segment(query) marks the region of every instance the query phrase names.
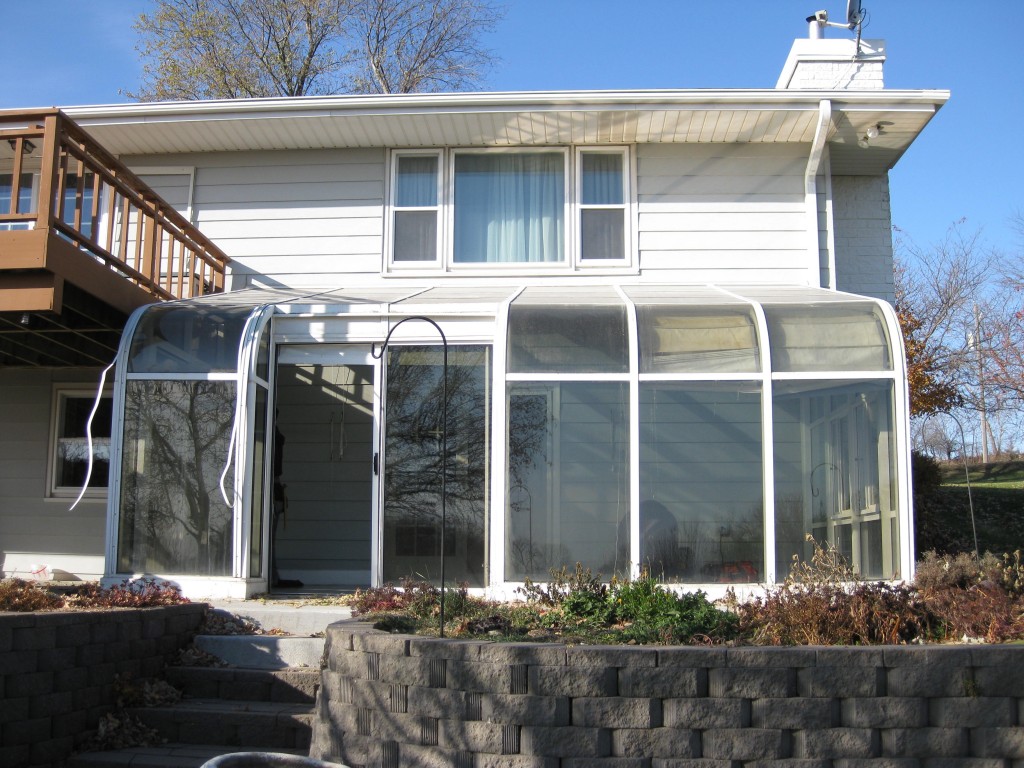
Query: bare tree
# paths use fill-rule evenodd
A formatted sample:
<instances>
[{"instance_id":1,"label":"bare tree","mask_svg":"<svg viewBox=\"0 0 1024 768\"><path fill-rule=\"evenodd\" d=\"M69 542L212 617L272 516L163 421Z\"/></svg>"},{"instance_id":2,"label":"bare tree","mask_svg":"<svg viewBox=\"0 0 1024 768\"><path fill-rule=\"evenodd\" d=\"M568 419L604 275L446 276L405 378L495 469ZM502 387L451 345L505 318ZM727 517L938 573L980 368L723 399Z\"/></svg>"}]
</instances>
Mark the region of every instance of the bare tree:
<instances>
[{"instance_id":1,"label":"bare tree","mask_svg":"<svg viewBox=\"0 0 1024 768\"><path fill-rule=\"evenodd\" d=\"M154 0L153 12L140 14L134 26L140 37L137 48L143 60L141 88L127 95L142 101L294 96L346 93L384 93L466 89L479 81L494 58L479 40L502 17L502 10L488 0Z\"/></svg>"},{"instance_id":2,"label":"bare tree","mask_svg":"<svg viewBox=\"0 0 1024 768\"><path fill-rule=\"evenodd\" d=\"M481 0L433 0L398 2L394 0L370 0L360 4L355 14L355 32L364 49L359 62L361 69L354 82L355 89L361 92L388 93L436 92L446 90L462 90L480 80L492 62L492 54L480 45L480 34L492 28L502 15L497 7Z\"/></svg>"}]
</instances>

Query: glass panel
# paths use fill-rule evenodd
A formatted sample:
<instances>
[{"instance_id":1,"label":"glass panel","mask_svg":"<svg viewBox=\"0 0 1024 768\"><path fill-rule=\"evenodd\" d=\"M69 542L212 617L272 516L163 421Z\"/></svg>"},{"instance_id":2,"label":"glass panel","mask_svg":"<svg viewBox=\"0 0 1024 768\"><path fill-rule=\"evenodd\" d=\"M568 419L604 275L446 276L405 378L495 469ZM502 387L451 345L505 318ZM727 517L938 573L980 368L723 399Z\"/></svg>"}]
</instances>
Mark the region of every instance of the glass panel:
<instances>
[{"instance_id":1,"label":"glass panel","mask_svg":"<svg viewBox=\"0 0 1024 768\"><path fill-rule=\"evenodd\" d=\"M505 577L511 581L550 579L550 568L573 567L577 562L607 577L628 570L629 451L628 446L628 385L619 383L569 382L546 384L509 383L508 393L508 449Z\"/></svg>"},{"instance_id":2,"label":"glass panel","mask_svg":"<svg viewBox=\"0 0 1024 768\"><path fill-rule=\"evenodd\" d=\"M224 307L196 304L184 305L168 304L150 307L143 314L133 336L129 357L129 371L146 373L227 372L236 370L241 334L252 307Z\"/></svg>"},{"instance_id":3,"label":"glass panel","mask_svg":"<svg viewBox=\"0 0 1024 768\"><path fill-rule=\"evenodd\" d=\"M581 255L583 259L623 259L625 255L624 230L624 211L620 209L586 209L581 211Z\"/></svg>"},{"instance_id":4,"label":"glass panel","mask_svg":"<svg viewBox=\"0 0 1024 768\"><path fill-rule=\"evenodd\" d=\"M270 335L270 327L269 323L264 326L259 339L256 360L256 376L265 381L269 381L269 369L270 347L269 343Z\"/></svg>"},{"instance_id":5,"label":"glass panel","mask_svg":"<svg viewBox=\"0 0 1024 768\"><path fill-rule=\"evenodd\" d=\"M646 383L640 387L640 549L642 566L661 580L673 582L753 582L762 580L764 560L761 398L758 384Z\"/></svg>"},{"instance_id":6,"label":"glass panel","mask_svg":"<svg viewBox=\"0 0 1024 768\"><path fill-rule=\"evenodd\" d=\"M436 346L392 347L388 356L386 404L383 545L383 576L386 581L398 581L405 577L436 582L440 581L443 418L443 349ZM486 517L488 509L488 473L490 449L490 347L458 346L449 348L447 450L445 461L445 579L452 584L464 582L473 587L486 586Z\"/></svg>"},{"instance_id":7,"label":"glass panel","mask_svg":"<svg viewBox=\"0 0 1024 768\"><path fill-rule=\"evenodd\" d=\"M428 207L437 205L437 188L438 156L399 156L396 181L395 205L402 207Z\"/></svg>"},{"instance_id":8,"label":"glass panel","mask_svg":"<svg viewBox=\"0 0 1024 768\"><path fill-rule=\"evenodd\" d=\"M61 395L54 475L56 488L80 489L85 481L89 463L89 444L86 435L87 421L95 402L95 397ZM112 397L103 396L91 426L93 466L88 488L108 488L112 411Z\"/></svg>"},{"instance_id":9,"label":"glass panel","mask_svg":"<svg viewBox=\"0 0 1024 768\"><path fill-rule=\"evenodd\" d=\"M565 155L561 152L533 153L459 154L455 157L454 213L454 262L459 263L495 263L564 262Z\"/></svg>"},{"instance_id":10,"label":"glass panel","mask_svg":"<svg viewBox=\"0 0 1024 768\"><path fill-rule=\"evenodd\" d=\"M395 262L435 261L437 248L437 213L433 211L400 211L395 211L393 257Z\"/></svg>"},{"instance_id":11,"label":"glass panel","mask_svg":"<svg viewBox=\"0 0 1024 768\"><path fill-rule=\"evenodd\" d=\"M824 303L820 304L764 306L771 346L772 368L776 371L845 371L892 370L892 358L884 321L880 309L874 304Z\"/></svg>"},{"instance_id":12,"label":"glass panel","mask_svg":"<svg viewBox=\"0 0 1024 768\"><path fill-rule=\"evenodd\" d=\"M33 173L22 173L20 177L18 198L15 210L11 210L11 201L13 185L13 173L0 173L0 215L15 213L32 213L32 195Z\"/></svg>"},{"instance_id":13,"label":"glass panel","mask_svg":"<svg viewBox=\"0 0 1024 768\"><path fill-rule=\"evenodd\" d=\"M892 487L895 483L895 443L892 383L872 381L775 382L774 386L775 493L776 519L776 567L779 580L787 575L794 555L808 560L812 552L805 535L812 534L820 544L833 544L862 576L873 578L899 577L898 527L891 524L897 514Z\"/></svg>"},{"instance_id":14,"label":"glass panel","mask_svg":"<svg viewBox=\"0 0 1024 768\"><path fill-rule=\"evenodd\" d=\"M235 386L233 382L131 380L126 383L125 412L117 569L119 573L231 575L232 509L224 503L218 486L226 461L235 405ZM233 469L225 480L227 489L233 488Z\"/></svg>"},{"instance_id":15,"label":"glass panel","mask_svg":"<svg viewBox=\"0 0 1024 768\"><path fill-rule=\"evenodd\" d=\"M263 513L265 474L267 419L267 392L262 386L255 386L255 410L253 454L250 540L249 559L249 576L255 578L262 574Z\"/></svg>"},{"instance_id":16,"label":"glass panel","mask_svg":"<svg viewBox=\"0 0 1024 768\"><path fill-rule=\"evenodd\" d=\"M624 204L623 193L623 154L597 153L586 152L581 154L582 176L581 203L587 205L620 205Z\"/></svg>"},{"instance_id":17,"label":"glass panel","mask_svg":"<svg viewBox=\"0 0 1024 768\"><path fill-rule=\"evenodd\" d=\"M508 371L515 373L557 373L588 372L621 373L628 371L627 318L624 306L560 306L518 305L514 303L510 308L508 335Z\"/></svg>"},{"instance_id":18,"label":"glass panel","mask_svg":"<svg viewBox=\"0 0 1024 768\"><path fill-rule=\"evenodd\" d=\"M737 308L719 310L701 307L687 308L672 306L638 305L640 372L645 373L760 372L759 349L752 310Z\"/></svg>"}]
</instances>

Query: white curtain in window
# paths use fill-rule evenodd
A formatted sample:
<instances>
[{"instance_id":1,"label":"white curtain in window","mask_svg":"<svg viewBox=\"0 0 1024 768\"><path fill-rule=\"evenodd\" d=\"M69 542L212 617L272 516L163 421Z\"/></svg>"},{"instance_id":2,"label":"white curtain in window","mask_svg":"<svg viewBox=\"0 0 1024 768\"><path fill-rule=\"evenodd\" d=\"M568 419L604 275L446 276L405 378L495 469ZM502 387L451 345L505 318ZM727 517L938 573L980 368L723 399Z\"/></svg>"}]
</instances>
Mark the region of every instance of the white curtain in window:
<instances>
[{"instance_id":1,"label":"white curtain in window","mask_svg":"<svg viewBox=\"0 0 1024 768\"><path fill-rule=\"evenodd\" d=\"M488 154L460 154L455 159L455 188L454 261L458 263L488 262L495 263L558 262L564 261L564 154L548 153Z\"/></svg>"}]
</instances>

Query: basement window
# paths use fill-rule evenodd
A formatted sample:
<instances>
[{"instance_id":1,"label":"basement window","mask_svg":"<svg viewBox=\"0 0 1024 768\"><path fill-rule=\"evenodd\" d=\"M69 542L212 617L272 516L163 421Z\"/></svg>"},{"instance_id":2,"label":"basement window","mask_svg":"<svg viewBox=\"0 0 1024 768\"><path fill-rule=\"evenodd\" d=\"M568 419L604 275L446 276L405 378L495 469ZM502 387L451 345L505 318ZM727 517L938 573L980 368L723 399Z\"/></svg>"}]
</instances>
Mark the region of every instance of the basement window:
<instances>
[{"instance_id":1,"label":"basement window","mask_svg":"<svg viewBox=\"0 0 1024 768\"><path fill-rule=\"evenodd\" d=\"M108 393L102 396L91 426L92 439L91 443L92 471L89 475L90 444L87 434L87 424L96 399L94 391L58 389L54 395L53 422L49 495L55 497L76 497L89 477L86 496L105 497L108 484L112 411L112 398Z\"/></svg>"}]
</instances>

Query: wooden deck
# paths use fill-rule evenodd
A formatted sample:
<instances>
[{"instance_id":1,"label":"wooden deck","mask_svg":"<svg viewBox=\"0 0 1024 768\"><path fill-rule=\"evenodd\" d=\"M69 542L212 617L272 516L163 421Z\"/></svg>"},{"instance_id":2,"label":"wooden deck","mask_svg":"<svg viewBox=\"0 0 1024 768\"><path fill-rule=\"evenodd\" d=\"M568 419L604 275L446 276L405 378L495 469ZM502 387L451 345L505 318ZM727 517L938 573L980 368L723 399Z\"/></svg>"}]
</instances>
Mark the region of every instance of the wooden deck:
<instances>
[{"instance_id":1,"label":"wooden deck","mask_svg":"<svg viewBox=\"0 0 1024 768\"><path fill-rule=\"evenodd\" d=\"M223 291L230 258L76 124L56 109L36 112L0 111L0 365L83 365L111 359L125 316L137 307L150 302L200 296Z\"/></svg>"}]
</instances>

